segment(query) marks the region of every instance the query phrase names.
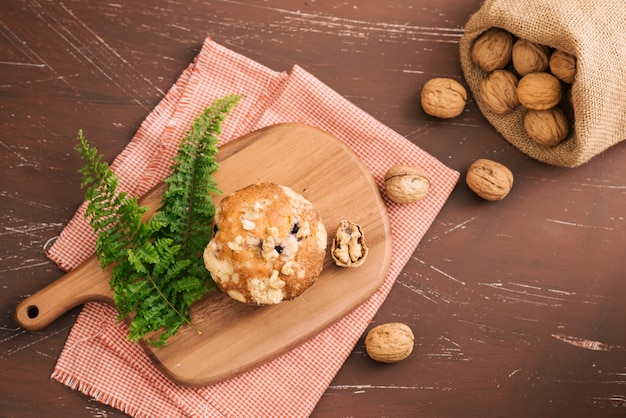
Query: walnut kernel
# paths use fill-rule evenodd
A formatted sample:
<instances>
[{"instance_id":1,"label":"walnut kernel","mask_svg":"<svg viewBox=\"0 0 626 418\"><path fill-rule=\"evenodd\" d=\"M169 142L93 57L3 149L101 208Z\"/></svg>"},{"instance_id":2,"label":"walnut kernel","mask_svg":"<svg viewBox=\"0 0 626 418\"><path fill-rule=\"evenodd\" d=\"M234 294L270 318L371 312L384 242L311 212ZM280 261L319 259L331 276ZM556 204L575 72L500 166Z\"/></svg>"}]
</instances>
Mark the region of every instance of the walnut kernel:
<instances>
[{"instance_id":1,"label":"walnut kernel","mask_svg":"<svg viewBox=\"0 0 626 418\"><path fill-rule=\"evenodd\" d=\"M372 328L368 333L365 340L366 353L375 361L386 363L394 363L406 359L412 353L414 345L414 336L410 327L402 323L386 323Z\"/></svg>"},{"instance_id":2,"label":"walnut kernel","mask_svg":"<svg viewBox=\"0 0 626 418\"><path fill-rule=\"evenodd\" d=\"M502 29L493 27L484 32L475 40L470 53L470 58L473 63L486 72L490 72L495 70L504 68L511 60L512 51L514 39L512 34Z\"/></svg>"},{"instance_id":3,"label":"walnut kernel","mask_svg":"<svg viewBox=\"0 0 626 418\"><path fill-rule=\"evenodd\" d=\"M511 72L504 70L495 70L479 84L479 91L480 97L484 105L491 111L500 115L508 113L516 108L519 104L517 96L517 85L518 81L516 76Z\"/></svg>"},{"instance_id":4,"label":"walnut kernel","mask_svg":"<svg viewBox=\"0 0 626 418\"><path fill-rule=\"evenodd\" d=\"M560 82L557 78L550 74L545 72L534 72L526 75L520 79L517 88L517 94L519 102L528 109L539 110L549 109L556 106L560 101L562 97L562 87Z\"/></svg>"},{"instance_id":5,"label":"walnut kernel","mask_svg":"<svg viewBox=\"0 0 626 418\"><path fill-rule=\"evenodd\" d=\"M397 203L414 203L423 199L427 194L430 187L430 181L426 172L421 168L416 166L399 164L393 166L388 169L384 177L385 185L385 189L388 197L393 201Z\"/></svg>"},{"instance_id":6,"label":"walnut kernel","mask_svg":"<svg viewBox=\"0 0 626 418\"><path fill-rule=\"evenodd\" d=\"M467 93L465 88L458 82L449 78L433 78L425 83L421 92L421 104L424 111L429 115L444 119L454 118L462 113L465 107L467 100Z\"/></svg>"},{"instance_id":7,"label":"walnut kernel","mask_svg":"<svg viewBox=\"0 0 626 418\"><path fill-rule=\"evenodd\" d=\"M560 108L557 107L545 110L528 110L524 116L524 126L529 136L537 143L544 146L555 146L565 139L569 133L569 126L567 118Z\"/></svg>"},{"instance_id":8,"label":"walnut kernel","mask_svg":"<svg viewBox=\"0 0 626 418\"><path fill-rule=\"evenodd\" d=\"M466 183L471 190L479 196L488 201L496 201L504 199L509 193L512 187L514 179L510 170L505 166L497 162L486 159L478 159L472 163L468 169L466 176Z\"/></svg>"},{"instance_id":9,"label":"walnut kernel","mask_svg":"<svg viewBox=\"0 0 626 418\"><path fill-rule=\"evenodd\" d=\"M332 242L331 255L337 266L344 267L359 267L365 260L368 253L368 247L366 246L363 231L359 225L350 221L342 220L337 228L335 237Z\"/></svg>"}]
</instances>

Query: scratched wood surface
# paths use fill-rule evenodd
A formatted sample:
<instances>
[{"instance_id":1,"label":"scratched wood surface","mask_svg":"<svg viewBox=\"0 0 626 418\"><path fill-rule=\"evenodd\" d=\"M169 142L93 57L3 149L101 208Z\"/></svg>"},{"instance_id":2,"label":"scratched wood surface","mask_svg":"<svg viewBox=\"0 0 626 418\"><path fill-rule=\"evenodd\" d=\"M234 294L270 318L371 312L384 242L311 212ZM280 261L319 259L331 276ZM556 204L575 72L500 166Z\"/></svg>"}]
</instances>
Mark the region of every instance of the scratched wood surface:
<instances>
[{"instance_id":1,"label":"scratched wood surface","mask_svg":"<svg viewBox=\"0 0 626 418\"><path fill-rule=\"evenodd\" d=\"M20 300L61 276L62 272L44 256L44 249L54 240L82 200L77 171L81 163L72 149L77 128L82 128L110 161L122 150L141 123L196 54L206 36L273 69L287 71L297 63L369 113L461 173L478 157L497 159L511 169L517 178L511 195L497 204L482 202L461 181L401 275L372 325L396 320L411 325L417 339L412 357L397 365L378 365L367 358L362 338L316 407L313 416L616 416L626 414L626 208L626 145L618 145L579 169L560 169L535 162L508 145L486 122L471 99L462 117L445 122L425 116L417 102L421 85L435 75L462 80L457 48L466 20L480 5L480 0L399 1L171 1L143 0L124 2L2 0L0 11L0 416L123 417L123 413L48 379L79 309L75 309L43 331L30 333L17 328L12 311Z\"/></svg>"}]
</instances>

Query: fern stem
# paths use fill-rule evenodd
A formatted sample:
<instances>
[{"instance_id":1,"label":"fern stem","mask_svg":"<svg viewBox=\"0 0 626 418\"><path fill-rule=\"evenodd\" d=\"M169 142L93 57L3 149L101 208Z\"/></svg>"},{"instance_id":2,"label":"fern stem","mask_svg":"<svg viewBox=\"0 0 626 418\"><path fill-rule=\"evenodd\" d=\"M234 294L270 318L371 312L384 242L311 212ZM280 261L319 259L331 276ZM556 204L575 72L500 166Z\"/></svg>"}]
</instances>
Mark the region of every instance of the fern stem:
<instances>
[{"instance_id":1,"label":"fern stem","mask_svg":"<svg viewBox=\"0 0 626 418\"><path fill-rule=\"evenodd\" d=\"M201 330L196 327L189 319L178 310L162 292L160 288L154 280L151 275L147 274L146 277L150 282L155 290L157 291L160 296L171 309L188 325L199 335L202 334Z\"/></svg>"}]
</instances>

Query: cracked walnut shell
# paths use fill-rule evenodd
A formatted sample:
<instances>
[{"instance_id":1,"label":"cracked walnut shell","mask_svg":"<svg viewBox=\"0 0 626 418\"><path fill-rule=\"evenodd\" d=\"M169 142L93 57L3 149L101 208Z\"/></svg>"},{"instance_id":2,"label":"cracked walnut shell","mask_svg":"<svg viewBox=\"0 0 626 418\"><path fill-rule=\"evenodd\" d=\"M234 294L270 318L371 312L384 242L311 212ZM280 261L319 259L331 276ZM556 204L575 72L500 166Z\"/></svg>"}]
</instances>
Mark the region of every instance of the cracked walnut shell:
<instances>
[{"instance_id":1,"label":"cracked walnut shell","mask_svg":"<svg viewBox=\"0 0 626 418\"><path fill-rule=\"evenodd\" d=\"M414 345L414 336L412 330L406 324L400 323L386 323L372 328L368 333L365 340L366 351L370 358L376 361L386 363L394 363L406 359L412 353Z\"/></svg>"},{"instance_id":2,"label":"cracked walnut shell","mask_svg":"<svg viewBox=\"0 0 626 418\"><path fill-rule=\"evenodd\" d=\"M342 220L338 226L335 237L333 240L331 250L331 256L337 266L344 267L357 267L363 264L368 254L368 248L365 243L364 233L359 225L350 221Z\"/></svg>"},{"instance_id":3,"label":"cracked walnut shell","mask_svg":"<svg viewBox=\"0 0 626 418\"><path fill-rule=\"evenodd\" d=\"M512 173L506 166L494 161L486 159L478 159L470 165L466 175L466 183L471 190L479 196L488 201L496 201L504 199L509 193L512 187L514 179Z\"/></svg>"},{"instance_id":4,"label":"cracked walnut shell","mask_svg":"<svg viewBox=\"0 0 626 418\"><path fill-rule=\"evenodd\" d=\"M483 103L488 109L494 113L501 115L508 113L515 109L519 104L517 93L518 78L512 73L505 70L495 70L479 84L479 91L480 97Z\"/></svg>"},{"instance_id":5,"label":"cracked walnut shell","mask_svg":"<svg viewBox=\"0 0 626 418\"><path fill-rule=\"evenodd\" d=\"M426 82L423 87L420 95L422 108L429 115L444 119L449 119L460 115L465 108L467 100L467 90L458 82L449 78L433 78Z\"/></svg>"}]
</instances>

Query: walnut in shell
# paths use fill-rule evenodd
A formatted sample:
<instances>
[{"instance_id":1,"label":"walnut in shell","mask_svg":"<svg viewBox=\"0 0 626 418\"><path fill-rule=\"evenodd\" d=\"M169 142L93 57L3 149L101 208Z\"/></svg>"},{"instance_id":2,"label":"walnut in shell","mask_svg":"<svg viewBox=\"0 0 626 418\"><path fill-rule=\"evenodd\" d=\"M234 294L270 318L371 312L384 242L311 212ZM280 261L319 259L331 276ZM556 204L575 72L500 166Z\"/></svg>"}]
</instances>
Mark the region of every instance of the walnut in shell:
<instances>
[{"instance_id":1,"label":"walnut in shell","mask_svg":"<svg viewBox=\"0 0 626 418\"><path fill-rule=\"evenodd\" d=\"M429 115L444 119L454 118L462 113L465 107L467 100L467 93L465 88L457 81L449 78L433 78L426 82L423 87L421 93L421 104L424 111Z\"/></svg>"},{"instance_id":2,"label":"walnut in shell","mask_svg":"<svg viewBox=\"0 0 626 418\"><path fill-rule=\"evenodd\" d=\"M478 159L470 165L466 175L466 183L471 190L479 196L488 201L496 201L504 199L509 193L512 187L514 179L512 173L506 166L494 161L486 159Z\"/></svg>"},{"instance_id":3,"label":"walnut in shell","mask_svg":"<svg viewBox=\"0 0 626 418\"><path fill-rule=\"evenodd\" d=\"M529 136L537 143L544 146L555 146L564 140L569 133L569 123L561 108L555 107L555 108L544 110L528 110L524 116L524 127Z\"/></svg>"},{"instance_id":4,"label":"walnut in shell","mask_svg":"<svg viewBox=\"0 0 626 418\"><path fill-rule=\"evenodd\" d=\"M397 203L414 203L423 199L427 194L430 187L430 181L426 172L421 168L416 166L399 164L395 165L388 169L385 175L385 189L388 197L393 201Z\"/></svg>"},{"instance_id":5,"label":"walnut in shell","mask_svg":"<svg viewBox=\"0 0 626 418\"><path fill-rule=\"evenodd\" d=\"M483 33L475 40L470 53L470 58L473 63L486 72L491 72L495 70L504 68L511 60L514 39L512 34L502 29L493 27Z\"/></svg>"},{"instance_id":6,"label":"walnut in shell","mask_svg":"<svg viewBox=\"0 0 626 418\"><path fill-rule=\"evenodd\" d=\"M365 243L364 233L359 225L350 221L342 220L337 228L335 237L332 242L331 252L331 256L337 266L344 267L357 267L363 264L368 254L368 248Z\"/></svg>"},{"instance_id":7,"label":"walnut in shell","mask_svg":"<svg viewBox=\"0 0 626 418\"><path fill-rule=\"evenodd\" d=\"M519 104L517 93L517 89L518 79L514 74L506 70L495 70L479 84L479 94L483 104L492 112L500 115L508 113L515 109Z\"/></svg>"},{"instance_id":8,"label":"walnut in shell","mask_svg":"<svg viewBox=\"0 0 626 418\"><path fill-rule=\"evenodd\" d=\"M372 328L368 333L365 340L366 351L370 358L378 362L393 363L406 359L412 353L414 345L414 336L412 330L406 324L400 323L386 323Z\"/></svg>"},{"instance_id":9,"label":"walnut in shell","mask_svg":"<svg viewBox=\"0 0 626 418\"><path fill-rule=\"evenodd\" d=\"M556 49L550 56L549 67L552 74L560 80L566 83L573 83L575 79L577 71L576 66L576 58L570 54Z\"/></svg>"},{"instance_id":10,"label":"walnut in shell","mask_svg":"<svg viewBox=\"0 0 626 418\"><path fill-rule=\"evenodd\" d=\"M550 74L545 72L535 72L526 75L520 79L517 88L517 94L519 102L528 109L539 110L543 110L553 108L561 101L562 95L562 87L560 82L557 78Z\"/></svg>"},{"instance_id":11,"label":"walnut in shell","mask_svg":"<svg viewBox=\"0 0 626 418\"><path fill-rule=\"evenodd\" d=\"M532 72L542 72L547 70L549 66L550 50L547 46L542 45L523 39L518 39L513 46L512 53L512 62L515 69L520 76L526 75Z\"/></svg>"}]
</instances>

